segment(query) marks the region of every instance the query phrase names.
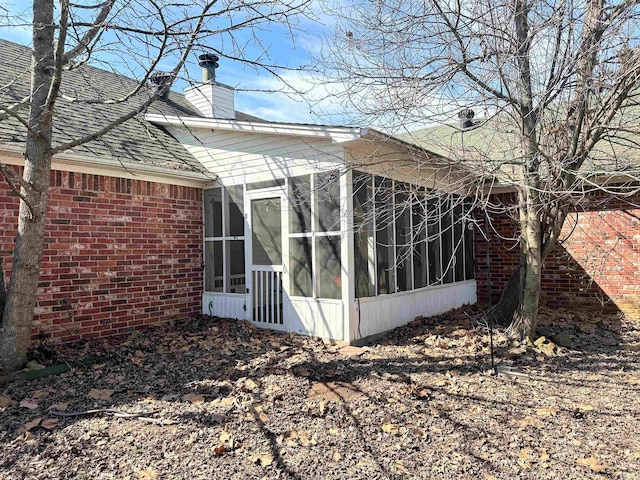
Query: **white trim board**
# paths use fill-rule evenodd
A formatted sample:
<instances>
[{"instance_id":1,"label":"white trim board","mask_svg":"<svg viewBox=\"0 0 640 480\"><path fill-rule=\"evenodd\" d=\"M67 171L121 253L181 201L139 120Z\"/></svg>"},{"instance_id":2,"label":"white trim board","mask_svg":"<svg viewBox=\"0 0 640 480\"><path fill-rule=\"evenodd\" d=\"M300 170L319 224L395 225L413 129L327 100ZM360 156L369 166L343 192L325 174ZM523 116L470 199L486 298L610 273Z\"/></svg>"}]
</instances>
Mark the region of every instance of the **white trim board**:
<instances>
[{"instance_id":1,"label":"white trim board","mask_svg":"<svg viewBox=\"0 0 640 480\"><path fill-rule=\"evenodd\" d=\"M214 118L188 117L168 116L160 114L147 114L144 119L153 123L188 128L198 128L235 131L249 133L271 134L313 138L324 138L331 139L333 143L342 143L360 139L368 133L369 129L357 127L340 127L298 124L285 124L218 119Z\"/></svg>"},{"instance_id":2,"label":"white trim board","mask_svg":"<svg viewBox=\"0 0 640 480\"><path fill-rule=\"evenodd\" d=\"M207 174L199 172L186 170L179 170L134 162L121 161L111 158L103 158L72 154L63 154L54 156L52 163L52 170L99 175L145 181L189 187L203 188L213 183L217 177L211 173ZM24 166L24 150L20 147L1 145L0 150L0 160L3 164L20 166Z\"/></svg>"}]
</instances>

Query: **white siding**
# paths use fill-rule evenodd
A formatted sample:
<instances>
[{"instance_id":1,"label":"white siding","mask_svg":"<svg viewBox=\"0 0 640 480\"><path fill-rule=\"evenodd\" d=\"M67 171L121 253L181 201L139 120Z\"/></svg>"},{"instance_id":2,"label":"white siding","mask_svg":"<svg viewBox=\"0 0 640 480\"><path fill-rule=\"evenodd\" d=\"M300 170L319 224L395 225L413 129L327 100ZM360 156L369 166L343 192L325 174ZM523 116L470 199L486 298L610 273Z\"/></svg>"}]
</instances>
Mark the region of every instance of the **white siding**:
<instances>
[{"instance_id":1,"label":"white siding","mask_svg":"<svg viewBox=\"0 0 640 480\"><path fill-rule=\"evenodd\" d=\"M203 293L203 314L224 318L231 318L244 320L246 317L245 305L246 299L246 295L213 293Z\"/></svg>"},{"instance_id":2,"label":"white siding","mask_svg":"<svg viewBox=\"0 0 640 480\"><path fill-rule=\"evenodd\" d=\"M427 317L437 315L466 304L475 304L477 300L477 288L475 280L467 281L434 287L430 287L412 291L359 299L360 309L356 313L356 335L352 340L363 338L390 330L408 323L418 316L423 316Z\"/></svg>"},{"instance_id":3,"label":"white siding","mask_svg":"<svg viewBox=\"0 0 640 480\"><path fill-rule=\"evenodd\" d=\"M345 321L343 303L339 300L330 300L295 297L289 299L285 304L284 317L287 330L293 332L305 335L314 336L335 340L348 340L344 338L344 325Z\"/></svg>"},{"instance_id":4,"label":"white siding","mask_svg":"<svg viewBox=\"0 0 640 480\"><path fill-rule=\"evenodd\" d=\"M175 127L169 127L172 134L211 172L217 175L223 185L233 185L306 174L316 171L328 170L342 165L344 150L342 146L332 144L328 139L306 139L289 136L218 130L214 131L206 130L191 131Z\"/></svg>"},{"instance_id":5,"label":"white siding","mask_svg":"<svg viewBox=\"0 0 640 480\"><path fill-rule=\"evenodd\" d=\"M336 340L346 340L344 333L344 310L342 301L338 300L317 299L296 297L286 299L284 303L284 325L281 326L255 322L254 325L260 328L275 328L289 332L293 332L305 335L314 336ZM246 295L213 293L203 293L203 314L210 315L217 317L244 320L248 318L245 308Z\"/></svg>"},{"instance_id":6,"label":"white siding","mask_svg":"<svg viewBox=\"0 0 640 480\"><path fill-rule=\"evenodd\" d=\"M212 84L200 84L185 90L185 96L187 100L205 116L209 118L228 119L235 119L234 90L221 84Z\"/></svg>"}]
</instances>

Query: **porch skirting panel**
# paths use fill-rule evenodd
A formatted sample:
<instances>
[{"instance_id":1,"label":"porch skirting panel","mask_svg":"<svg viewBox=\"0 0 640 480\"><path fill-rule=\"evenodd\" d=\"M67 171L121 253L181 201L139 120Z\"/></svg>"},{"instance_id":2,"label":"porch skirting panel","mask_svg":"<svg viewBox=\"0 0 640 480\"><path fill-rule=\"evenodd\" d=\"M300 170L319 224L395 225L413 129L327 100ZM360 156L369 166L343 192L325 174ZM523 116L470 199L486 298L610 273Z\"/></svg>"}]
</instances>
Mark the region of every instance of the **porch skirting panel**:
<instances>
[{"instance_id":1,"label":"porch skirting panel","mask_svg":"<svg viewBox=\"0 0 640 480\"><path fill-rule=\"evenodd\" d=\"M246 296L243 294L229 294L205 292L202 297L203 299L202 311L204 314L223 318L230 318L243 320L247 318L245 308Z\"/></svg>"},{"instance_id":2,"label":"porch skirting panel","mask_svg":"<svg viewBox=\"0 0 640 480\"><path fill-rule=\"evenodd\" d=\"M476 280L461 282L388 295L368 298L361 298L356 300L355 325L355 340L375 335L390 330L408 323L418 316L423 316L427 317L440 314L463 305L476 303Z\"/></svg>"},{"instance_id":3,"label":"porch skirting panel","mask_svg":"<svg viewBox=\"0 0 640 480\"><path fill-rule=\"evenodd\" d=\"M344 316L343 302L339 300L317 299L297 297L292 297L287 303L285 307L285 324L288 325L288 331L311 336L315 336L335 340L348 340L345 336L345 328L346 322Z\"/></svg>"}]
</instances>

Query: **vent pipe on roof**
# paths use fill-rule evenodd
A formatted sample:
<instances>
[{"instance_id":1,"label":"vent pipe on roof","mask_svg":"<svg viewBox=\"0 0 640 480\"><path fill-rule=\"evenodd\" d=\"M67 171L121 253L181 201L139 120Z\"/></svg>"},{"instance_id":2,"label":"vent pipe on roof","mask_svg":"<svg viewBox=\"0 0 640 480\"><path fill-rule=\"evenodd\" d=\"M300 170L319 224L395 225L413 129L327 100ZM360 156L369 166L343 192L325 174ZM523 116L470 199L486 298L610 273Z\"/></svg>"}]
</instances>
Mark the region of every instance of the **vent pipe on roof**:
<instances>
[{"instance_id":1,"label":"vent pipe on roof","mask_svg":"<svg viewBox=\"0 0 640 480\"><path fill-rule=\"evenodd\" d=\"M160 94L160 98L166 99L168 96L170 88L173 78L171 74L166 72L156 72L151 74L149 78L151 83L156 90Z\"/></svg>"},{"instance_id":2,"label":"vent pipe on roof","mask_svg":"<svg viewBox=\"0 0 640 480\"><path fill-rule=\"evenodd\" d=\"M215 82L215 71L218 66L219 57L214 54L206 53L198 56L199 66L202 67L202 82L204 83Z\"/></svg>"},{"instance_id":3,"label":"vent pipe on roof","mask_svg":"<svg viewBox=\"0 0 640 480\"><path fill-rule=\"evenodd\" d=\"M475 113L471 108L466 108L457 113L460 121L460 129L468 129L474 125L473 120Z\"/></svg>"}]
</instances>

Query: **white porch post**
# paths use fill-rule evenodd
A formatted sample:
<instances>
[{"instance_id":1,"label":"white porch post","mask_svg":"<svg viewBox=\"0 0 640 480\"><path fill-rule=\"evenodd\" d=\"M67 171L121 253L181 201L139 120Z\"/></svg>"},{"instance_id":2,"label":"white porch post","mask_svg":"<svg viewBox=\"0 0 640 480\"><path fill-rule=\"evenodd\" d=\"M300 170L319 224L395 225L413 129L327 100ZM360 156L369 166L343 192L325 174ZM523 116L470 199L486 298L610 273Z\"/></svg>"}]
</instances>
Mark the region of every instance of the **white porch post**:
<instances>
[{"instance_id":1,"label":"white porch post","mask_svg":"<svg viewBox=\"0 0 640 480\"><path fill-rule=\"evenodd\" d=\"M353 206L352 169L347 169L346 173L340 176L340 198L341 224L340 228L341 232L341 264L342 268L341 277L342 296L344 317L343 322L343 330L342 339L349 342L356 337L356 331L357 327L356 323L357 313L355 310L355 270L354 247L353 224Z\"/></svg>"}]
</instances>

